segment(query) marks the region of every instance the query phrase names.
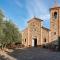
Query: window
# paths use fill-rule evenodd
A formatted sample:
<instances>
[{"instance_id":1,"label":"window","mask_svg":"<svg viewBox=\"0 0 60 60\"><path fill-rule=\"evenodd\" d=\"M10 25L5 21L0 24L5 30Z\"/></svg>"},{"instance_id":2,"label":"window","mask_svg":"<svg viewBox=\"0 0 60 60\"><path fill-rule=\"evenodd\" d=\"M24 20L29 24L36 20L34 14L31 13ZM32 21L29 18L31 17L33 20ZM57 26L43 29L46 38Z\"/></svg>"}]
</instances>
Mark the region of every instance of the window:
<instances>
[{"instance_id":1,"label":"window","mask_svg":"<svg viewBox=\"0 0 60 60\"><path fill-rule=\"evenodd\" d=\"M46 42L46 38L45 37L44 42Z\"/></svg>"},{"instance_id":2,"label":"window","mask_svg":"<svg viewBox=\"0 0 60 60\"><path fill-rule=\"evenodd\" d=\"M57 12L54 12L54 19L58 18L57 17Z\"/></svg>"},{"instance_id":3,"label":"window","mask_svg":"<svg viewBox=\"0 0 60 60\"><path fill-rule=\"evenodd\" d=\"M54 32L54 35L56 35L56 32Z\"/></svg>"},{"instance_id":4,"label":"window","mask_svg":"<svg viewBox=\"0 0 60 60\"><path fill-rule=\"evenodd\" d=\"M26 38L25 41L26 43Z\"/></svg>"}]
</instances>

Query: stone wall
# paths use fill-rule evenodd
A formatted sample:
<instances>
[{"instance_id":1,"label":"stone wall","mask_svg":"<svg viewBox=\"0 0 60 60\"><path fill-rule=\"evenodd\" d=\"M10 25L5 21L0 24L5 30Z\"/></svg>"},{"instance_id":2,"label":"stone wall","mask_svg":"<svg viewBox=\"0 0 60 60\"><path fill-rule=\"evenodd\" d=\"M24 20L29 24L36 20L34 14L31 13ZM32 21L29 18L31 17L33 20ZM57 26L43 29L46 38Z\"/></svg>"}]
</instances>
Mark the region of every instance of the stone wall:
<instances>
[{"instance_id":1,"label":"stone wall","mask_svg":"<svg viewBox=\"0 0 60 60\"><path fill-rule=\"evenodd\" d=\"M41 41L41 45L49 43L49 29L48 29L44 27L41 28L42 32L41 30L42 35L40 36L42 36Z\"/></svg>"}]
</instances>

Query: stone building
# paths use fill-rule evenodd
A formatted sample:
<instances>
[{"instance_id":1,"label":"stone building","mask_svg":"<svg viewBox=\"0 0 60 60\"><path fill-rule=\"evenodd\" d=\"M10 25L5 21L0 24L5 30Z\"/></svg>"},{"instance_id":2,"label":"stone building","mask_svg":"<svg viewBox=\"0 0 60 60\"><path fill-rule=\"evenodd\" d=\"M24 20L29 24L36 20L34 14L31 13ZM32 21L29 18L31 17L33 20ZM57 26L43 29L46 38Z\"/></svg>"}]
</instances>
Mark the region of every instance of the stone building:
<instances>
[{"instance_id":1,"label":"stone building","mask_svg":"<svg viewBox=\"0 0 60 60\"><path fill-rule=\"evenodd\" d=\"M49 42L49 29L46 28L42 26L42 21L44 20L39 19L34 17L33 19L32 17L32 19L28 21L28 26L22 33L22 39L23 39L22 43L26 46L28 47L29 46L39 46L43 44L45 44Z\"/></svg>"},{"instance_id":2,"label":"stone building","mask_svg":"<svg viewBox=\"0 0 60 60\"><path fill-rule=\"evenodd\" d=\"M40 46L44 44L50 43L51 42L59 40L58 39L59 36L60 38L60 8L56 3L55 1L55 5L51 8L50 8L49 12L50 10L50 29L49 29L45 27L44 28L42 24L43 20L40 19L35 17L28 21L28 26L24 31L23 29L22 36L22 45L23 43L26 47L33 46Z\"/></svg>"}]
</instances>

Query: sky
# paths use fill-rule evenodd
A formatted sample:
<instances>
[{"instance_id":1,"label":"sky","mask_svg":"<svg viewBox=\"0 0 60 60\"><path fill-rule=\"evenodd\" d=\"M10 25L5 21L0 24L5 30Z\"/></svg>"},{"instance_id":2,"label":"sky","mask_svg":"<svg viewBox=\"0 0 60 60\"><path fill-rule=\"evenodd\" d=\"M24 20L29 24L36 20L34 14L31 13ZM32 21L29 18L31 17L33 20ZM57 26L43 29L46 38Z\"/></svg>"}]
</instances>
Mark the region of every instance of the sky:
<instances>
[{"instance_id":1,"label":"sky","mask_svg":"<svg viewBox=\"0 0 60 60\"><path fill-rule=\"evenodd\" d=\"M2 11L3 11L5 16L9 19L11 19L13 23L15 23L17 27L21 30L22 30L27 27L27 21L28 21L34 17L35 16L37 18L39 18L43 20L43 25L48 28L50 28L50 11L49 10L52 6L53 8L54 2L54 0L0 0L0 9L2 9ZM60 1L58 1L58 5L60 2Z\"/></svg>"}]
</instances>

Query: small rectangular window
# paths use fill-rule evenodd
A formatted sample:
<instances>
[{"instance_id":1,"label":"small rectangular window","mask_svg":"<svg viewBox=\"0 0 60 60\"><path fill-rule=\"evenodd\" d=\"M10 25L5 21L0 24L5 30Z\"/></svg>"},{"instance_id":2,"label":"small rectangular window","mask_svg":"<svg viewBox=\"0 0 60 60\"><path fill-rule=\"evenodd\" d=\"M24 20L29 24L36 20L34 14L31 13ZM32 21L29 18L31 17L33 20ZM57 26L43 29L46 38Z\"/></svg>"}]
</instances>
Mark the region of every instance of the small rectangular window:
<instances>
[{"instance_id":1,"label":"small rectangular window","mask_svg":"<svg viewBox=\"0 0 60 60\"><path fill-rule=\"evenodd\" d=\"M46 42L46 38L45 37L44 42Z\"/></svg>"},{"instance_id":2,"label":"small rectangular window","mask_svg":"<svg viewBox=\"0 0 60 60\"><path fill-rule=\"evenodd\" d=\"M54 32L54 35L56 35L56 32Z\"/></svg>"}]
</instances>

